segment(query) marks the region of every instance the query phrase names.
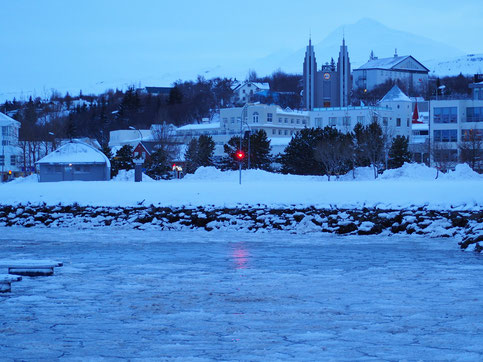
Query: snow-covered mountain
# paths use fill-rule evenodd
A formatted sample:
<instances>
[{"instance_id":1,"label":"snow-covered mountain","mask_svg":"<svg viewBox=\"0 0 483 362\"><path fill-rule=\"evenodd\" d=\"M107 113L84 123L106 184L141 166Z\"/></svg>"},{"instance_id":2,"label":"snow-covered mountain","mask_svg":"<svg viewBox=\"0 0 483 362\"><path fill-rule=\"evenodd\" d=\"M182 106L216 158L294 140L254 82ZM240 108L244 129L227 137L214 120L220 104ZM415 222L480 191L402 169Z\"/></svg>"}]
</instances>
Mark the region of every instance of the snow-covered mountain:
<instances>
[{"instance_id":1,"label":"snow-covered mountain","mask_svg":"<svg viewBox=\"0 0 483 362\"><path fill-rule=\"evenodd\" d=\"M446 59L464 55L463 51L449 45L418 35L390 28L372 19L364 18L353 24L340 26L332 32L324 39L317 43L317 35L313 34L312 39L315 46L316 58L319 65L329 62L333 57L336 62L343 36L345 37L353 70L368 61L371 51L380 58L390 57L394 55L396 48L399 55L411 55L423 63L433 64L431 59ZM271 55L254 63L253 68L260 74L270 73L279 68L287 72L302 73L302 68L306 44L301 44L301 48L282 59L278 56Z\"/></svg>"},{"instance_id":2,"label":"snow-covered mountain","mask_svg":"<svg viewBox=\"0 0 483 362\"><path fill-rule=\"evenodd\" d=\"M470 54L462 56L443 59L436 59L428 61L425 64L431 71L430 75L445 76L452 76L457 75L461 73L465 75L471 75L479 73L479 74L483 73L483 54Z\"/></svg>"}]
</instances>

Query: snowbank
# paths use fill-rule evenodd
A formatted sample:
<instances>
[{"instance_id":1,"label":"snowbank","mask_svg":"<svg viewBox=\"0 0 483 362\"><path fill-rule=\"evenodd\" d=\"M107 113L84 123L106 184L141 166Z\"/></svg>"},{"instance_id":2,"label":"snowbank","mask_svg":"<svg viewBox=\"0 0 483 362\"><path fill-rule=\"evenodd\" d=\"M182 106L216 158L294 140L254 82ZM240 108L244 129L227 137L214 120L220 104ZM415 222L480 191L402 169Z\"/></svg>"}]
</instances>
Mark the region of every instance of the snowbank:
<instances>
[{"instance_id":1,"label":"snowbank","mask_svg":"<svg viewBox=\"0 0 483 362\"><path fill-rule=\"evenodd\" d=\"M402 168L395 170L388 170L376 180L373 179L372 167L355 169L355 182L351 172L340 177L341 182L332 177L329 183L326 176L301 176L276 174L258 170L243 170L241 186L238 181L239 173L235 171L222 172L212 167L201 168L194 174L178 180L147 182L153 180L143 174L143 182L134 183L134 170L123 171L112 181L87 182L83 181L43 183L20 181L0 185L0 203L4 205L13 205L30 203L35 204L45 203L49 205L78 203L80 205L103 206L116 206L155 205L179 207L213 205L219 207L236 207L240 205L266 205L270 207L284 208L293 206L302 207L361 209L360 208L394 209L417 208L421 207L438 210L481 210L483 206L483 193L474 191L483 187L483 176L476 174L466 165L459 165L453 173L441 174L435 181L436 171L425 166L406 163Z\"/></svg>"},{"instance_id":2,"label":"snowbank","mask_svg":"<svg viewBox=\"0 0 483 362\"><path fill-rule=\"evenodd\" d=\"M119 172L117 176L113 177L111 181L124 182L134 182L135 176L135 170L119 170ZM145 182L151 182L156 181L143 173L142 176L142 181Z\"/></svg>"}]
</instances>

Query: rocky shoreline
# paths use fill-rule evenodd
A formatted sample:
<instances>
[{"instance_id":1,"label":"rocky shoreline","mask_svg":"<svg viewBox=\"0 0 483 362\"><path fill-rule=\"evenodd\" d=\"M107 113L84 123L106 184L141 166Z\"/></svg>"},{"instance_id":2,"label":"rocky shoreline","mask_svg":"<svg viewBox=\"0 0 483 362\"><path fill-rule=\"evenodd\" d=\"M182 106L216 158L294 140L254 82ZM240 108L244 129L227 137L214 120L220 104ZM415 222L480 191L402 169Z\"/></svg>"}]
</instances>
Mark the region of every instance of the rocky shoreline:
<instances>
[{"instance_id":1,"label":"rocky shoreline","mask_svg":"<svg viewBox=\"0 0 483 362\"><path fill-rule=\"evenodd\" d=\"M374 208L350 209L352 210L335 208L326 209L290 207L279 209L272 208L261 205L253 206L240 206L236 208L219 208L213 206L197 207L163 207L153 206L119 207L100 207L73 205L21 205L0 205L0 226L47 227L103 227L110 226L127 227L139 229L156 228L163 230L203 229L209 231L218 229L266 232L272 230L283 230L293 232L321 232L348 235L399 234L409 234L426 235L430 237L442 237L455 238L461 248L481 252L482 248L479 243L483 241L483 211L449 211L429 210L424 208L400 210L386 210Z\"/></svg>"}]
</instances>

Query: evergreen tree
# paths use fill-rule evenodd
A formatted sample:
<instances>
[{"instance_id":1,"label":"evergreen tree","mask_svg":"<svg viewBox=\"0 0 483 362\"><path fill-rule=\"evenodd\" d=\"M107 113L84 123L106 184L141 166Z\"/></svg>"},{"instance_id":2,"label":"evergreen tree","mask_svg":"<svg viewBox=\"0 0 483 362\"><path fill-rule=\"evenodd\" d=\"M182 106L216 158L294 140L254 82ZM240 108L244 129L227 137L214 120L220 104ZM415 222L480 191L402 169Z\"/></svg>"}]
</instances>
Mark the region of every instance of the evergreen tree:
<instances>
[{"instance_id":1,"label":"evergreen tree","mask_svg":"<svg viewBox=\"0 0 483 362\"><path fill-rule=\"evenodd\" d=\"M123 145L117 152L111 163L111 173L112 177L116 176L121 169L127 170L134 169L133 154L133 147L129 145Z\"/></svg>"},{"instance_id":2,"label":"evergreen tree","mask_svg":"<svg viewBox=\"0 0 483 362\"><path fill-rule=\"evenodd\" d=\"M184 171L187 173L194 173L199 166L198 153L198 139L196 138L192 138L189 143L184 156L185 156L185 167Z\"/></svg>"},{"instance_id":3,"label":"evergreen tree","mask_svg":"<svg viewBox=\"0 0 483 362\"><path fill-rule=\"evenodd\" d=\"M157 180L162 179L166 179L170 177L170 172L171 170L168 163L168 158L166 153L164 149L160 148L150 156L145 165L147 175Z\"/></svg>"},{"instance_id":4,"label":"evergreen tree","mask_svg":"<svg viewBox=\"0 0 483 362\"><path fill-rule=\"evenodd\" d=\"M242 168L247 169L248 167L248 158L250 158L250 168L270 170L271 160L270 154L271 150L270 141L267 137L265 130L260 130L250 135L250 145L247 137L243 137L241 150L245 153L246 157L242 162ZM237 169L239 166L239 161L236 159L235 154L240 148L240 137L234 136L224 146L224 151L226 155L223 160L223 168L228 169Z\"/></svg>"},{"instance_id":5,"label":"evergreen tree","mask_svg":"<svg viewBox=\"0 0 483 362\"><path fill-rule=\"evenodd\" d=\"M409 138L402 136L398 136L393 139L389 153L389 157L388 168L397 168L401 167L405 163L411 161L411 155L408 149Z\"/></svg>"},{"instance_id":6,"label":"evergreen tree","mask_svg":"<svg viewBox=\"0 0 483 362\"><path fill-rule=\"evenodd\" d=\"M201 135L198 140L198 160L199 166L213 166L213 156L215 147L215 143L212 137L207 135Z\"/></svg>"},{"instance_id":7,"label":"evergreen tree","mask_svg":"<svg viewBox=\"0 0 483 362\"><path fill-rule=\"evenodd\" d=\"M280 162L282 165L282 173L305 175L322 175L324 170L323 167L314 157L314 151L322 136L322 130L319 128L305 128L295 134L281 156L280 157Z\"/></svg>"},{"instance_id":8,"label":"evergreen tree","mask_svg":"<svg viewBox=\"0 0 483 362\"><path fill-rule=\"evenodd\" d=\"M249 152L247 155L250 159L250 167L256 169L269 170L272 162L270 155L271 150L270 141L267 136L266 132L263 130L259 130L253 134L250 134L250 146Z\"/></svg>"}]
</instances>

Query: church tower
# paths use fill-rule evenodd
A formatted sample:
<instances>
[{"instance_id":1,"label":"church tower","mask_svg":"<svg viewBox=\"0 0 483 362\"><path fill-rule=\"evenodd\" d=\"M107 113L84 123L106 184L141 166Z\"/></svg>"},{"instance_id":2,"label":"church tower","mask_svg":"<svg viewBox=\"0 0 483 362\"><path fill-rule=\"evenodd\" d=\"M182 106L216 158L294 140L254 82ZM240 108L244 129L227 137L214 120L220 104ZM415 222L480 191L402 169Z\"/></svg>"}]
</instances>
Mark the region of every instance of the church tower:
<instances>
[{"instance_id":1,"label":"church tower","mask_svg":"<svg viewBox=\"0 0 483 362\"><path fill-rule=\"evenodd\" d=\"M306 49L303 72L303 99L306 110L312 110L315 106L316 94L315 96L316 88L316 79L317 65L314 50L314 48L311 43L311 38L309 38L309 44Z\"/></svg>"},{"instance_id":2,"label":"church tower","mask_svg":"<svg viewBox=\"0 0 483 362\"><path fill-rule=\"evenodd\" d=\"M350 102L351 85L352 85L351 77L350 62L346 44L345 43L345 39L344 37L340 49L337 69L339 80L339 102L341 107L345 107L349 106Z\"/></svg>"}]
</instances>

